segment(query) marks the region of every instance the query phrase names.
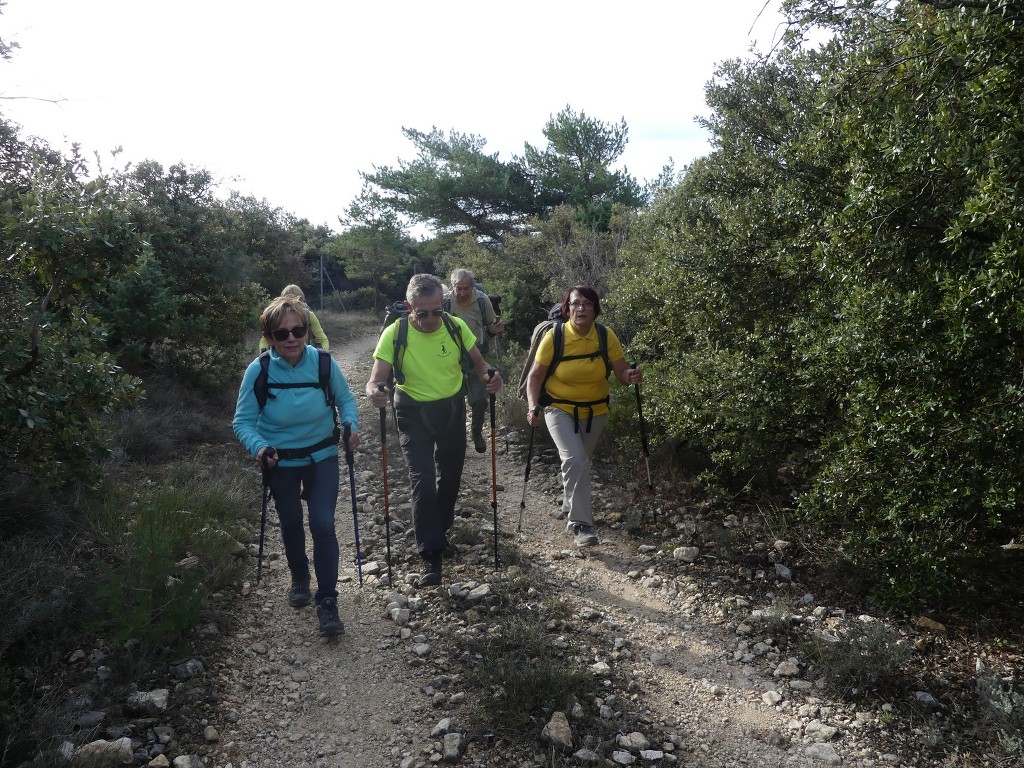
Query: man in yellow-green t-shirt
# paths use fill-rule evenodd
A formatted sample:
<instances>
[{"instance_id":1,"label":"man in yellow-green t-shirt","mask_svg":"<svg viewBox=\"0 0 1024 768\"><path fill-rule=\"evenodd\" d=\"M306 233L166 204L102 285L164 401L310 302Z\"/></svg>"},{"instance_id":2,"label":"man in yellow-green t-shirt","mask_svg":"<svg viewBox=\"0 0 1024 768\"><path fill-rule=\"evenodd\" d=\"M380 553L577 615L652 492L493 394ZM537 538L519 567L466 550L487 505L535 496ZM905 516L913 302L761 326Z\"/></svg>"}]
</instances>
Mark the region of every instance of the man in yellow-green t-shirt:
<instances>
[{"instance_id":1,"label":"man in yellow-green t-shirt","mask_svg":"<svg viewBox=\"0 0 1024 768\"><path fill-rule=\"evenodd\" d=\"M397 378L394 405L400 433L400 443L408 465L414 530L418 552L424 562L425 572L418 583L424 586L441 584L441 555L448 547L447 532L452 525L466 453L465 415L462 358L467 355L474 373L485 385L488 394L498 393L502 385L500 373L488 378L489 364L480 353L475 335L462 320L446 315L441 307L444 299L442 282L435 275L417 274L408 283L405 305L409 311L408 319L397 320L384 330L374 352L374 362L365 392L377 408L385 408L389 397L387 384L393 368ZM395 337L403 331L402 323L407 323L405 342L399 349L399 359L395 361Z\"/></svg>"}]
</instances>

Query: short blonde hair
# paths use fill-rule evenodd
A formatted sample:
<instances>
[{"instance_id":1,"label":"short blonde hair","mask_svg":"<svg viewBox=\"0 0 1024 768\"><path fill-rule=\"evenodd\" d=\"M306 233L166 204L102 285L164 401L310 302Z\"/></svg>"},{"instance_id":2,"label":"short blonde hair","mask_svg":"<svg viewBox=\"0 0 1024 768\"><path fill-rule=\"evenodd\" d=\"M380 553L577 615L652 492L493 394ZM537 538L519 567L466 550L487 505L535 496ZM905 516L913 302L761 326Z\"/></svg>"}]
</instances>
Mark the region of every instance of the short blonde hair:
<instances>
[{"instance_id":1,"label":"short blonde hair","mask_svg":"<svg viewBox=\"0 0 1024 768\"><path fill-rule=\"evenodd\" d=\"M261 331L265 337L269 337L272 330L277 330L287 312L293 312L298 315L303 325L309 328L309 309L302 301L297 301L294 296L279 296L271 301L261 314L259 319Z\"/></svg>"},{"instance_id":2,"label":"short blonde hair","mask_svg":"<svg viewBox=\"0 0 1024 768\"><path fill-rule=\"evenodd\" d=\"M282 291L280 295L283 297L293 297L304 303L305 303L304 293L298 285L292 284L288 284Z\"/></svg>"}]
</instances>

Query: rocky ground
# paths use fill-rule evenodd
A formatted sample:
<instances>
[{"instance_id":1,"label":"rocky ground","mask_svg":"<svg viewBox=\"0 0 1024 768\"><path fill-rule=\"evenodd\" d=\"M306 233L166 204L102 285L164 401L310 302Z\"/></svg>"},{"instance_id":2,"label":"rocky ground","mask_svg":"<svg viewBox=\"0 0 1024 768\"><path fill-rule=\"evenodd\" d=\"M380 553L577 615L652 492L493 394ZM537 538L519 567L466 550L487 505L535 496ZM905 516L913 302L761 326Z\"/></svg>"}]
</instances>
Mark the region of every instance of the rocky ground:
<instances>
[{"instance_id":1,"label":"rocky ground","mask_svg":"<svg viewBox=\"0 0 1024 768\"><path fill-rule=\"evenodd\" d=\"M177 686L178 701L187 702L174 743L183 756L174 765L244 768L312 767L411 768L441 763L467 766L664 765L731 767L1006 765L968 734L959 714L977 663L1013 675L1014 653L975 655L937 620L892 629L912 655L905 667L938 666L936 673L917 675L892 698L835 692L803 642L815 631L837 635L848 621L871 624L804 582L794 545L759 520L706 508L680 483L662 482L649 494L642 461L617 478L609 465L596 466L599 547L577 551L557 515L560 488L553 451L539 437L519 528L527 434L498 433L496 470L500 565L495 570L491 455L469 452L454 539L460 554L445 564L442 587L417 587L419 564L411 538L405 470L393 425L389 424L388 516L391 520L391 582L387 577L379 414L362 398L362 446L355 459L356 495L362 556L362 584L355 566L352 503L346 476L336 518L345 567L338 601L346 632L330 643L319 637L313 608L291 609L285 599L289 578L276 531L269 527L262 580L201 628L203 673ZM547 622L548 639L560 663L593 678L593 695L503 729L481 719L480 700L504 692L475 688L473 667L501 661L466 651L495 635L501 618L557 605L557 618ZM357 394L366 381L373 338L365 335L333 351Z\"/></svg>"}]
</instances>

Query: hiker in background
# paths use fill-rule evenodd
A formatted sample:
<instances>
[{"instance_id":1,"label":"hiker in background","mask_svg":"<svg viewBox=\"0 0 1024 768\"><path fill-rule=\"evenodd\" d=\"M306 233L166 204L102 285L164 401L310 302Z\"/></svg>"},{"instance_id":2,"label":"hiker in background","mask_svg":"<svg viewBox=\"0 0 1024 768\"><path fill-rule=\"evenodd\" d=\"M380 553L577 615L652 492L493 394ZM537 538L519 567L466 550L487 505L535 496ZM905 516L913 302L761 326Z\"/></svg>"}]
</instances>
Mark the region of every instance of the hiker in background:
<instances>
[{"instance_id":1,"label":"hiker in background","mask_svg":"<svg viewBox=\"0 0 1024 768\"><path fill-rule=\"evenodd\" d=\"M329 350L329 341L320 323L313 312L309 310L307 304L307 308L309 319L309 331L314 341L315 346L325 350ZM285 287L281 293L281 297L287 297L305 305L305 299L303 291L296 285L290 284ZM261 336L259 349L262 353L268 349L268 343L265 333Z\"/></svg>"},{"instance_id":2,"label":"hiker in background","mask_svg":"<svg viewBox=\"0 0 1024 768\"><path fill-rule=\"evenodd\" d=\"M463 320L477 338L477 345L482 355L489 354L489 339L504 332L504 323L497 315L487 294L478 288L474 274L469 270L460 268L453 271L450 276L451 294L444 302L443 307L448 313ZM476 452L483 453L488 449L482 432L489 400L484 384L475 376L467 375L467 398L471 411L471 433Z\"/></svg>"},{"instance_id":3,"label":"hiker in background","mask_svg":"<svg viewBox=\"0 0 1024 768\"><path fill-rule=\"evenodd\" d=\"M562 315L567 321L547 331L540 341L526 384L527 418L531 427L537 427L541 406L549 432L559 451L563 488L562 510L567 519L567 532L572 533L577 547L594 546L599 542L593 529L591 463L594 450L608 418L609 389L608 376L611 371L622 385L638 384L642 379L640 368L629 368L619 341L613 332L595 321L600 313L600 302L597 292L589 285L578 285L567 291L562 302ZM555 340L557 328L561 329L562 354L549 376L549 367L555 357Z\"/></svg>"},{"instance_id":4,"label":"hiker in background","mask_svg":"<svg viewBox=\"0 0 1024 768\"><path fill-rule=\"evenodd\" d=\"M247 366L239 391L233 423L234 432L246 450L269 472L269 483L279 518L282 538L292 581L287 600L295 608L307 605L313 600L301 501L306 499L313 550L313 567L317 582L315 601L320 630L323 635L336 635L344 630L337 610L339 551L334 518L339 488L339 430L336 406L341 412L341 420L352 425L347 447L354 451L359 445L357 403L337 362L306 343L310 312L304 303L291 296L282 296L273 300L260 316L260 328L270 348L266 377L261 379L262 355ZM321 383L321 356L327 356L326 378ZM262 380L265 404L261 407L257 389Z\"/></svg>"},{"instance_id":5,"label":"hiker in background","mask_svg":"<svg viewBox=\"0 0 1024 768\"><path fill-rule=\"evenodd\" d=\"M393 368L396 384L394 403L402 449L408 465L413 523L417 549L426 569L418 583L422 586L441 584L441 556L449 547L447 533L454 521L454 510L460 487L466 452L463 360L468 358L475 376L484 383L486 393L497 393L503 384L499 373L488 378L489 365L480 352L476 338L464 321L448 316L442 308L444 298L441 280L430 274L416 274L409 282L406 294L407 317L399 319L384 330L373 354L374 362L365 393L377 408L384 408L389 400L388 380ZM394 344L401 334L406 323L404 343Z\"/></svg>"}]
</instances>

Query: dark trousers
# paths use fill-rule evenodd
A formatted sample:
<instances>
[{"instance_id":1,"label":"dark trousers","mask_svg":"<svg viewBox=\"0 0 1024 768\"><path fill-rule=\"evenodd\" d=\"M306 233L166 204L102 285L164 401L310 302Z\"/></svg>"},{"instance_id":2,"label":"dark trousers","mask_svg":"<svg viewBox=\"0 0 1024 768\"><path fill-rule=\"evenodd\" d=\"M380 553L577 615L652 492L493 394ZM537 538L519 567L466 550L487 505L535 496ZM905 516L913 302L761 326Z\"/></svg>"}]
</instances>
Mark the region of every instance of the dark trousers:
<instances>
[{"instance_id":1,"label":"dark trousers","mask_svg":"<svg viewBox=\"0 0 1024 768\"><path fill-rule=\"evenodd\" d=\"M421 402L413 400L399 391L396 395L395 406L400 434L400 443L408 465L413 523L418 552L422 556L437 554L448 547L447 532L454 522L454 511L460 487L466 452L465 419L465 400L462 393L439 401Z\"/></svg>"},{"instance_id":2,"label":"dark trousers","mask_svg":"<svg viewBox=\"0 0 1024 768\"><path fill-rule=\"evenodd\" d=\"M278 513L285 554L292 577L298 579L308 579L310 575L309 563L305 546L305 529L303 517L302 498L306 499L309 516L309 526L313 547L313 563L317 584L315 597L317 604L323 597L337 597L337 585L339 569L339 545L335 529L335 512L339 490L339 459L335 456L318 463L294 467L275 467L270 473L270 486Z\"/></svg>"}]
</instances>

